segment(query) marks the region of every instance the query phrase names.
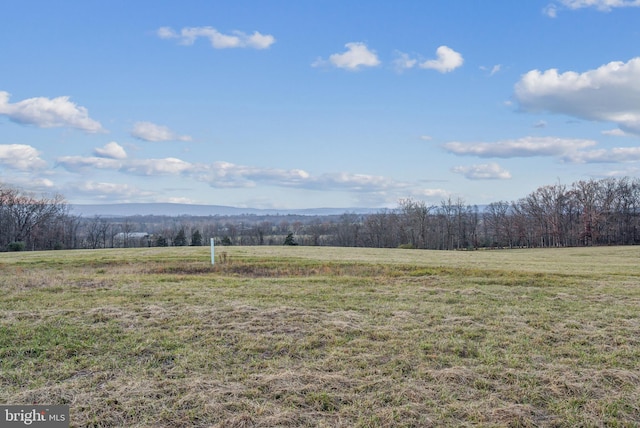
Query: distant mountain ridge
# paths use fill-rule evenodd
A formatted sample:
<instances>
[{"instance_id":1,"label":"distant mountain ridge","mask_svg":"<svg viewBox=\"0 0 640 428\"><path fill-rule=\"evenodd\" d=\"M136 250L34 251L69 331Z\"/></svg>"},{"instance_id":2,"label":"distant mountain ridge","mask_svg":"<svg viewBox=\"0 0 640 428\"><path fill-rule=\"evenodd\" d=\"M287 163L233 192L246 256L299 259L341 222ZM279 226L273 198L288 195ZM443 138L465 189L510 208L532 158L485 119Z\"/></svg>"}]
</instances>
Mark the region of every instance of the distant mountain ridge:
<instances>
[{"instance_id":1,"label":"distant mountain ridge","mask_svg":"<svg viewBox=\"0 0 640 428\"><path fill-rule=\"evenodd\" d=\"M96 216L107 217L146 216L150 215L175 217L180 216L229 216L252 215L307 215L311 216L322 215L340 215L345 213L370 214L380 210L376 208L321 208L299 209L269 209L245 208L217 205L205 205L170 203L121 203L117 204L70 204L71 213L83 217L92 217Z\"/></svg>"}]
</instances>

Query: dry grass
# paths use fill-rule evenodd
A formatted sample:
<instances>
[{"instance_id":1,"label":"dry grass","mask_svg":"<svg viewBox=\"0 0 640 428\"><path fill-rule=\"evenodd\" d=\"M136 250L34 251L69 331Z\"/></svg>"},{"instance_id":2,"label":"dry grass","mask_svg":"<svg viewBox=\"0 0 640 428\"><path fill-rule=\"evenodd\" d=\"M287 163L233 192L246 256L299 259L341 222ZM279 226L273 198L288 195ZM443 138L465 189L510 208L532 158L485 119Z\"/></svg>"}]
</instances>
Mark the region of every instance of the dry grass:
<instances>
[{"instance_id":1,"label":"dry grass","mask_svg":"<svg viewBox=\"0 0 640 428\"><path fill-rule=\"evenodd\" d=\"M70 404L73 426L110 427L256 427L565 426L640 426L640 288L639 249L633 247L542 250L451 252L325 248L233 247L211 268L206 248L183 248L0 254L0 403Z\"/></svg>"}]
</instances>

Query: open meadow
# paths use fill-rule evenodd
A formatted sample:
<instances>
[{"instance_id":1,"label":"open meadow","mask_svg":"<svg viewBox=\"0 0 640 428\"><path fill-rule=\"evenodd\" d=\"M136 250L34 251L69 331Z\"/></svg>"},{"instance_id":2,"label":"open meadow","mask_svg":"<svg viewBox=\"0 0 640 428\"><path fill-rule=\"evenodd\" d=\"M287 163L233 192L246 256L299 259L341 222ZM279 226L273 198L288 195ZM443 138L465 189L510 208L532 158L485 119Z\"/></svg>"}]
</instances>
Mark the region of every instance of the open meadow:
<instances>
[{"instance_id":1,"label":"open meadow","mask_svg":"<svg viewBox=\"0 0 640 428\"><path fill-rule=\"evenodd\" d=\"M436 251L388 249L266 246L217 248L216 265L211 267L209 247L187 247L0 253L0 404L69 404L72 427L351 427L498 426L639 426L640 418L640 246L479 251Z\"/></svg>"}]
</instances>

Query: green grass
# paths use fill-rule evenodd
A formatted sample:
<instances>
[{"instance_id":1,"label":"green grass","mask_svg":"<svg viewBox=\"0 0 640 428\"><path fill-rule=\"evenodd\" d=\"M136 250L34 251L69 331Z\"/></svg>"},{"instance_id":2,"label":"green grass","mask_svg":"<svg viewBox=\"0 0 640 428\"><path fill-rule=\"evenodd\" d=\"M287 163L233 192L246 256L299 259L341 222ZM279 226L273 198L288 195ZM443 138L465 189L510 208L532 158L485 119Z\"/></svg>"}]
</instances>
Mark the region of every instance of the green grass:
<instances>
[{"instance_id":1,"label":"green grass","mask_svg":"<svg viewBox=\"0 0 640 428\"><path fill-rule=\"evenodd\" d=\"M211 267L208 248L179 248L11 253L0 253L0 403L70 404L72 426L111 427L240 427L259 426L376 427L445 426L639 426L640 417L640 247L450 252L310 247L218 247L218 263Z\"/></svg>"}]
</instances>

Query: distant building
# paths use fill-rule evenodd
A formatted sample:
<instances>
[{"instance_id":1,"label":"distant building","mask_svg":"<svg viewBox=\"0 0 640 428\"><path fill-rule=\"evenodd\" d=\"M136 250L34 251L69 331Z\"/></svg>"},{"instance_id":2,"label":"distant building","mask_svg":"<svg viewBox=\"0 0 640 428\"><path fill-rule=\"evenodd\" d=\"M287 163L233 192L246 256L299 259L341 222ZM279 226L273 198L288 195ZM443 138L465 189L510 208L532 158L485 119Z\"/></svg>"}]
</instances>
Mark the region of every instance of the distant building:
<instances>
[{"instance_id":1,"label":"distant building","mask_svg":"<svg viewBox=\"0 0 640 428\"><path fill-rule=\"evenodd\" d=\"M151 246L151 234L144 232L122 232L114 235L114 246L119 247L134 247Z\"/></svg>"}]
</instances>

